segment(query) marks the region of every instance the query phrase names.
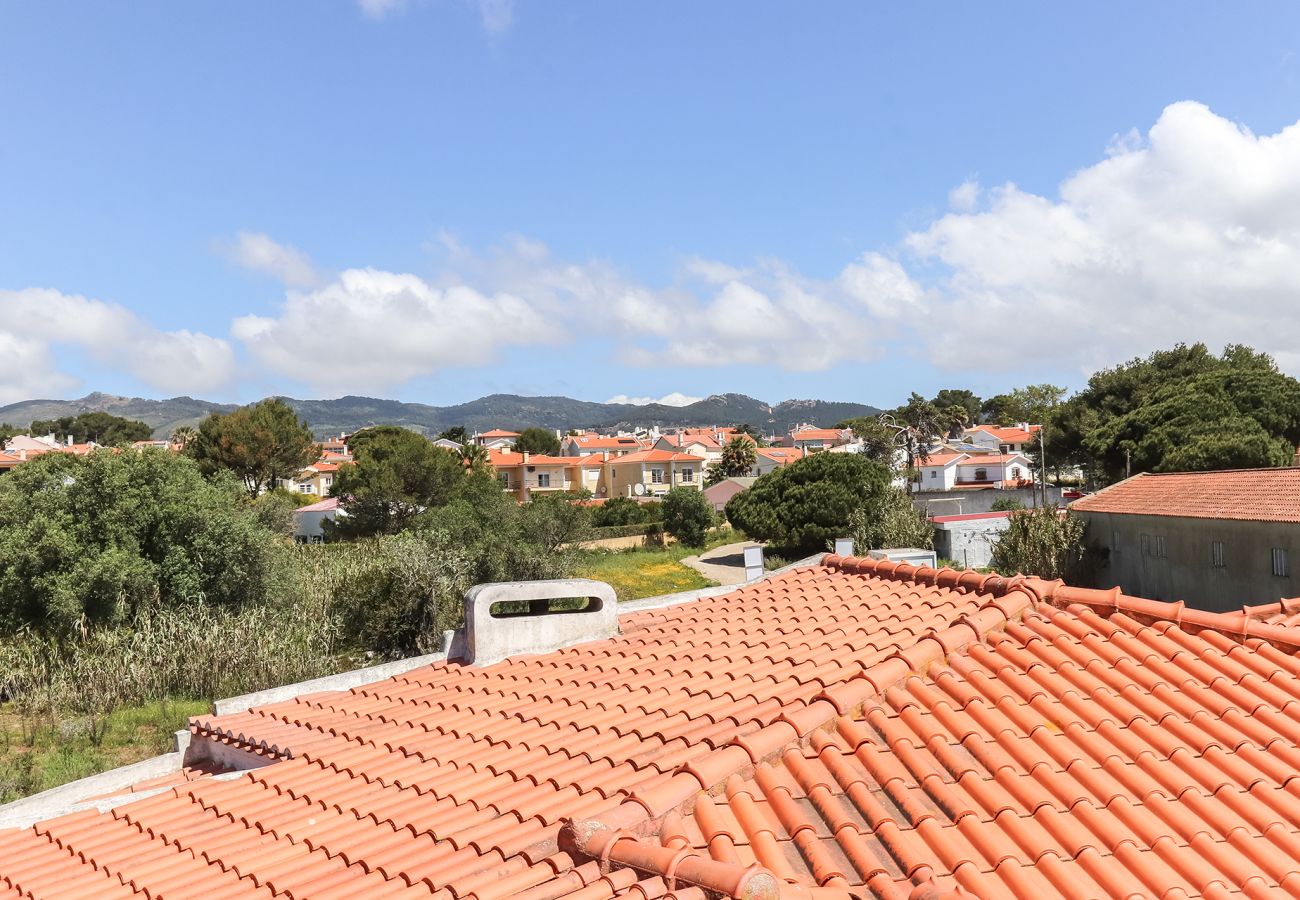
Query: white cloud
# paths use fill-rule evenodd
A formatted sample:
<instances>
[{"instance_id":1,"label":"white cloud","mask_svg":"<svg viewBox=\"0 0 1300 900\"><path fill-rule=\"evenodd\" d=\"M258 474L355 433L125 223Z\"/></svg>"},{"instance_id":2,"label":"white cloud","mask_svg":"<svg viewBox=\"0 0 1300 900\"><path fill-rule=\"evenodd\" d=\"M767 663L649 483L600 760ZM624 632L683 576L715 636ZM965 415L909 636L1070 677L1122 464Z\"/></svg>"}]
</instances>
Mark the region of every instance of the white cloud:
<instances>
[{"instance_id":1,"label":"white cloud","mask_svg":"<svg viewBox=\"0 0 1300 900\"><path fill-rule=\"evenodd\" d=\"M556 343L567 336L562 324L541 305L507 293L487 294L460 283L441 289L414 275L353 268L341 273L334 281L314 291L289 293L279 317L245 316L235 320L231 333L245 344L254 358L272 371L326 390L354 391L385 388L451 366L480 366L492 362L504 347Z\"/></svg>"},{"instance_id":2,"label":"white cloud","mask_svg":"<svg viewBox=\"0 0 1300 900\"><path fill-rule=\"evenodd\" d=\"M234 263L244 268L270 275L290 287L311 287L320 284L324 280L310 259L306 254L294 247L276 242L266 234L242 231L237 234L233 243L220 246L220 250Z\"/></svg>"},{"instance_id":3,"label":"white cloud","mask_svg":"<svg viewBox=\"0 0 1300 900\"><path fill-rule=\"evenodd\" d=\"M924 263L941 263L947 270L938 290L926 295L931 320L945 324L931 333L930 350L937 363L964 367L981 364L1032 368L1047 360L1090 369L1181 341L1243 342L1275 354L1284 368L1300 370L1300 317L1294 314L1300 283L1300 123L1261 137L1192 101L1168 106L1144 138L1135 131L1111 140L1106 158L1066 178L1055 200L1007 184L987 193L982 208L950 212L904 242ZM983 347L989 352L953 354L951 334L960 332L963 348Z\"/></svg>"},{"instance_id":4,"label":"white cloud","mask_svg":"<svg viewBox=\"0 0 1300 900\"><path fill-rule=\"evenodd\" d=\"M659 404L676 407L682 407L701 401L704 397L691 396L678 392L672 392L659 398L645 396L641 397L633 397L623 394L615 395L604 402L611 404L623 404L640 405Z\"/></svg>"},{"instance_id":5,"label":"white cloud","mask_svg":"<svg viewBox=\"0 0 1300 900\"><path fill-rule=\"evenodd\" d=\"M85 352L91 360L128 372L154 388L173 393L194 393L215 389L228 383L236 370L233 351L227 341L188 331L162 332L122 306L48 289L31 288L20 290L0 290L0 402L61 395L77 387L77 380L60 370L53 351L58 346Z\"/></svg>"},{"instance_id":6,"label":"white cloud","mask_svg":"<svg viewBox=\"0 0 1300 900\"><path fill-rule=\"evenodd\" d=\"M515 14L515 0L464 0L465 4L478 15L481 25L488 34L495 35L505 32L513 25ZM368 18L379 21L404 12L408 5L408 0L356 0L360 11Z\"/></svg>"},{"instance_id":7,"label":"white cloud","mask_svg":"<svg viewBox=\"0 0 1300 900\"><path fill-rule=\"evenodd\" d=\"M368 17L375 20L382 20L392 13L398 12L405 8L407 0L357 0L361 12Z\"/></svg>"},{"instance_id":8,"label":"white cloud","mask_svg":"<svg viewBox=\"0 0 1300 900\"><path fill-rule=\"evenodd\" d=\"M514 0L470 0L472 6L477 9L483 28L490 34L499 34L509 29L514 21L515 5Z\"/></svg>"}]
</instances>

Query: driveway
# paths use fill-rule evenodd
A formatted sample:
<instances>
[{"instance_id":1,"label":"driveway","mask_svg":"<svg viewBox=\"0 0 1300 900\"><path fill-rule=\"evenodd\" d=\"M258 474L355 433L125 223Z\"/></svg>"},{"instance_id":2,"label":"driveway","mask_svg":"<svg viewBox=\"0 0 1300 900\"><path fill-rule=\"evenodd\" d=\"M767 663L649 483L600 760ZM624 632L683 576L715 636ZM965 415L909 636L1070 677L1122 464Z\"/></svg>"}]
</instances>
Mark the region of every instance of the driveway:
<instances>
[{"instance_id":1,"label":"driveway","mask_svg":"<svg viewBox=\"0 0 1300 900\"><path fill-rule=\"evenodd\" d=\"M757 545L754 541L746 541L720 546L697 556L684 557L681 562L699 572L705 577L724 585L740 584L745 582L745 572L743 556L743 548Z\"/></svg>"}]
</instances>

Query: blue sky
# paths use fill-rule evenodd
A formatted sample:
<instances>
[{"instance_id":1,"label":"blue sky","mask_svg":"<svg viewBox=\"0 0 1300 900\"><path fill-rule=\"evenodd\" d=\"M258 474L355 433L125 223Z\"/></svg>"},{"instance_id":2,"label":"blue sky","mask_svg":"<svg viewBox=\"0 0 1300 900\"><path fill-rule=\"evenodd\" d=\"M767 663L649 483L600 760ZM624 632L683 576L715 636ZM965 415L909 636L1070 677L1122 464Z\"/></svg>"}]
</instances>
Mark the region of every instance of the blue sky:
<instances>
[{"instance_id":1,"label":"blue sky","mask_svg":"<svg viewBox=\"0 0 1300 900\"><path fill-rule=\"evenodd\" d=\"M446 404L497 391L604 399L737 391L772 400L811 396L892 405L912 391L964 385L986 394L1031 381L1079 385L1087 371L1181 340L1243 341L1276 353L1284 369L1300 371L1300 318L1291 314L1300 277L1300 9L1292 4L1088 4L1086 10L1016 4L544 3L527 0L340 0L326 4L0 3L0 401L103 391L250 400L272 392L314 397L359 393Z\"/></svg>"}]
</instances>

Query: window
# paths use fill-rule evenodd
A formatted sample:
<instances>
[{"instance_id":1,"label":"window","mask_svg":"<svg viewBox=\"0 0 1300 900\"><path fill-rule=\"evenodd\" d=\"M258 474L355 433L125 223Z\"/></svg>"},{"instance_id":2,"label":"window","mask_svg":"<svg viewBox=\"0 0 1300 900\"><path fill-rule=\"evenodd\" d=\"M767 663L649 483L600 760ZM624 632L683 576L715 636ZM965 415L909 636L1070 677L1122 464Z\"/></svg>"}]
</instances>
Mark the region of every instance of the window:
<instances>
[{"instance_id":1,"label":"window","mask_svg":"<svg viewBox=\"0 0 1300 900\"><path fill-rule=\"evenodd\" d=\"M498 475L498 479L504 489L509 489L510 485L510 480L509 473L505 472L500 472Z\"/></svg>"},{"instance_id":2,"label":"window","mask_svg":"<svg viewBox=\"0 0 1300 900\"><path fill-rule=\"evenodd\" d=\"M1288 553L1286 549L1282 548L1273 548L1271 552L1272 554L1272 575L1279 577L1289 577L1288 557Z\"/></svg>"},{"instance_id":3,"label":"window","mask_svg":"<svg viewBox=\"0 0 1300 900\"><path fill-rule=\"evenodd\" d=\"M298 485L299 492L308 494L313 492L313 488L312 484L308 482L305 482Z\"/></svg>"},{"instance_id":4,"label":"window","mask_svg":"<svg viewBox=\"0 0 1300 900\"><path fill-rule=\"evenodd\" d=\"M1020 467L1016 466L1012 466L1010 472L1011 478L1015 480L1019 480L1021 476Z\"/></svg>"},{"instance_id":5,"label":"window","mask_svg":"<svg viewBox=\"0 0 1300 900\"><path fill-rule=\"evenodd\" d=\"M654 484L660 484L664 483L664 470L660 468L651 469L651 482Z\"/></svg>"},{"instance_id":6,"label":"window","mask_svg":"<svg viewBox=\"0 0 1300 900\"><path fill-rule=\"evenodd\" d=\"M1159 535L1154 537L1154 544L1153 555L1158 558L1166 558L1166 551L1165 536Z\"/></svg>"},{"instance_id":7,"label":"window","mask_svg":"<svg viewBox=\"0 0 1300 900\"><path fill-rule=\"evenodd\" d=\"M1224 545L1222 541L1211 541L1211 565L1215 568L1225 568L1224 553Z\"/></svg>"},{"instance_id":8,"label":"window","mask_svg":"<svg viewBox=\"0 0 1300 900\"><path fill-rule=\"evenodd\" d=\"M1150 536L1146 534L1141 534L1140 538L1141 552L1143 556L1148 556L1151 554L1150 541Z\"/></svg>"},{"instance_id":9,"label":"window","mask_svg":"<svg viewBox=\"0 0 1300 900\"><path fill-rule=\"evenodd\" d=\"M931 479L934 479L938 477L938 474L936 470L931 470L929 474Z\"/></svg>"},{"instance_id":10,"label":"window","mask_svg":"<svg viewBox=\"0 0 1300 900\"><path fill-rule=\"evenodd\" d=\"M684 482L692 482L694 477L694 473L691 467L681 468L681 480Z\"/></svg>"},{"instance_id":11,"label":"window","mask_svg":"<svg viewBox=\"0 0 1300 900\"><path fill-rule=\"evenodd\" d=\"M537 486L541 488L549 488L551 485L551 475L548 473L542 473L537 475Z\"/></svg>"},{"instance_id":12,"label":"window","mask_svg":"<svg viewBox=\"0 0 1300 900\"><path fill-rule=\"evenodd\" d=\"M987 481L987 470L983 468L975 468L974 479L976 481Z\"/></svg>"}]
</instances>

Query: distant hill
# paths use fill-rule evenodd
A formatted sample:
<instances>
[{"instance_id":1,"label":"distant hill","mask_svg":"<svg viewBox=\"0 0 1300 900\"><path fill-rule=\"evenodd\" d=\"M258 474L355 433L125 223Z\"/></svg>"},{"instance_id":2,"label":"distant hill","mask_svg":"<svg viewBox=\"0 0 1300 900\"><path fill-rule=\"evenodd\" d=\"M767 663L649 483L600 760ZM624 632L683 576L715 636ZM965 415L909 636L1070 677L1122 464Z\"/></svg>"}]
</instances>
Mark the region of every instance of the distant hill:
<instances>
[{"instance_id":1,"label":"distant hill","mask_svg":"<svg viewBox=\"0 0 1300 900\"><path fill-rule=\"evenodd\" d=\"M458 424L474 432L496 427L516 429L535 426L553 429L630 427L634 425L687 426L751 424L768 433L783 432L803 421L826 428L846 418L873 414L880 411L864 404L790 399L773 406L747 396L735 393L715 395L687 406L603 404L558 397L532 397L498 394L447 407L355 396L326 400L300 400L284 397L319 437L353 431L370 424L396 424L431 435ZM156 400L93 393L76 400L31 400L0 407L0 422L24 427L34 420L55 418L87 411L103 411L148 423L161 438L183 425L194 425L211 413L233 410L236 404L222 404L186 397Z\"/></svg>"}]
</instances>

